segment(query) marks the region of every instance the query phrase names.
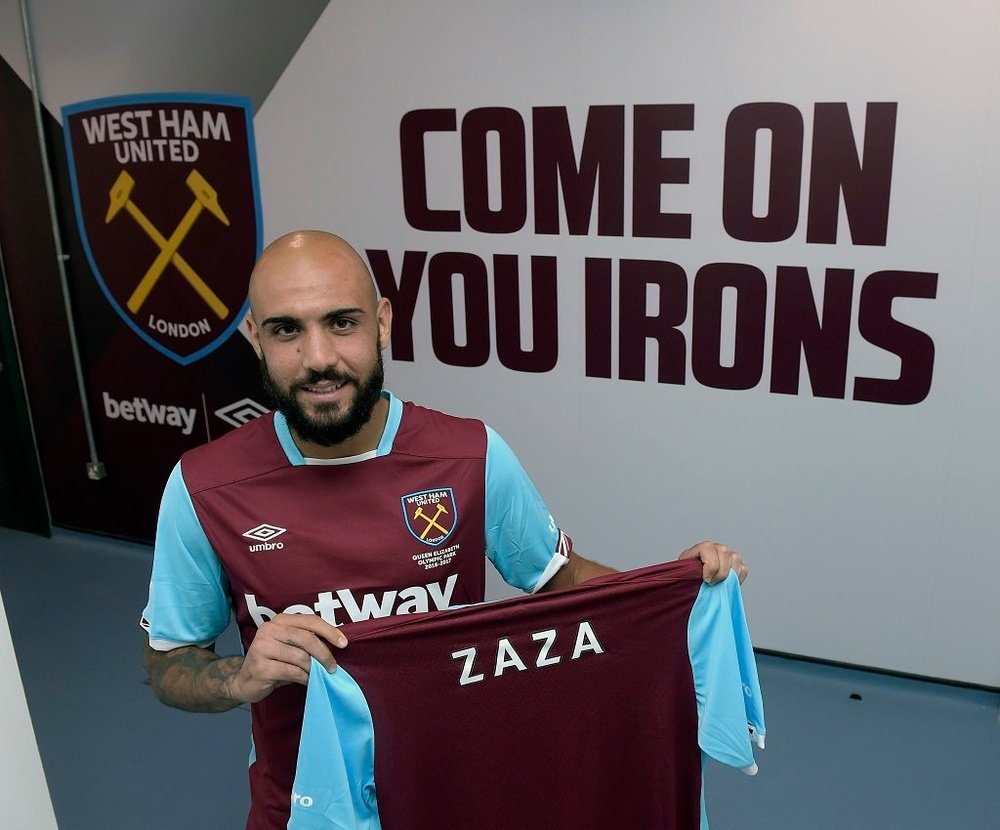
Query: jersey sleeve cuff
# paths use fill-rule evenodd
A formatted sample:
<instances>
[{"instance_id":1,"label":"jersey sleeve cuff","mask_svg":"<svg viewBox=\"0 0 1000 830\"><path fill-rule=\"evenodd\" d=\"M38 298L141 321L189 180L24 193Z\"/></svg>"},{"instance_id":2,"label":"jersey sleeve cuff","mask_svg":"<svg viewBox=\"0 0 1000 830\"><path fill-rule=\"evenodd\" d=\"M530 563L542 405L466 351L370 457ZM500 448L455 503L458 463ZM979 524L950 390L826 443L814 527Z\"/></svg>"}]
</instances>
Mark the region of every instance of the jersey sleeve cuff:
<instances>
[{"instance_id":1,"label":"jersey sleeve cuff","mask_svg":"<svg viewBox=\"0 0 1000 830\"><path fill-rule=\"evenodd\" d=\"M214 640L202 643L182 642L176 642L168 640L150 637L149 640L149 645L154 651L164 652L173 650L179 648L192 646L200 648L207 648L215 642Z\"/></svg>"},{"instance_id":2,"label":"jersey sleeve cuff","mask_svg":"<svg viewBox=\"0 0 1000 830\"><path fill-rule=\"evenodd\" d=\"M150 636L148 641L151 648L156 651L164 652L173 650L180 647L193 646L201 648L206 648L214 644L215 640L210 640L203 642L181 642ZM140 627L148 634L150 634L150 624L145 618L141 618L139 622Z\"/></svg>"},{"instance_id":3,"label":"jersey sleeve cuff","mask_svg":"<svg viewBox=\"0 0 1000 830\"><path fill-rule=\"evenodd\" d=\"M547 566L531 589L530 593L534 594L541 590L556 573L568 563L571 543L566 535L560 529L557 547Z\"/></svg>"}]
</instances>

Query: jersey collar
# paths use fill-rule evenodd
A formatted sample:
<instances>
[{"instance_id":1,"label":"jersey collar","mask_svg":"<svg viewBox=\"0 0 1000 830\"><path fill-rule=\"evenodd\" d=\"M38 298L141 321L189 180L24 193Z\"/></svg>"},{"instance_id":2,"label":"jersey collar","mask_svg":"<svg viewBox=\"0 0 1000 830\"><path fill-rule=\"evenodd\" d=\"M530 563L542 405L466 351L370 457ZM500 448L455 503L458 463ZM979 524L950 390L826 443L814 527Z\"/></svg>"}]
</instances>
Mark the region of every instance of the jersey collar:
<instances>
[{"instance_id":1,"label":"jersey collar","mask_svg":"<svg viewBox=\"0 0 1000 830\"><path fill-rule=\"evenodd\" d=\"M402 413L402 401L386 389L380 394L389 401L389 412L382 436L376 449L358 455L340 458L327 459L307 458L303 456L293 439L285 417L281 412L275 411L273 420L276 436L290 464L294 466L309 465L338 465L358 463L389 454L400 425Z\"/></svg>"}]
</instances>

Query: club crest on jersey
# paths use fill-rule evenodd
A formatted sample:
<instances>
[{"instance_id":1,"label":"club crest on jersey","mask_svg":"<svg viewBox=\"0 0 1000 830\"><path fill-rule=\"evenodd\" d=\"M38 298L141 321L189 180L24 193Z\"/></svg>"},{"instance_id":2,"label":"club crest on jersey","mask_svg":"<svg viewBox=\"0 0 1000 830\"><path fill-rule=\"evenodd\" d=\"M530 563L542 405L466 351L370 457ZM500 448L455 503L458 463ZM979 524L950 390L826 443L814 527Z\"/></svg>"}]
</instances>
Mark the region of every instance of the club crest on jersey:
<instances>
[{"instance_id":1,"label":"club crest on jersey","mask_svg":"<svg viewBox=\"0 0 1000 830\"><path fill-rule=\"evenodd\" d=\"M401 497L402 511L407 528L414 537L423 543L435 547L441 544L451 536L457 524L457 510L452 488L438 488L411 493Z\"/></svg>"},{"instance_id":2,"label":"club crest on jersey","mask_svg":"<svg viewBox=\"0 0 1000 830\"><path fill-rule=\"evenodd\" d=\"M92 271L110 305L128 326L149 345L181 365L191 364L215 350L235 332L247 312L246 279L260 251L261 217L250 101L229 96L184 94L111 97L69 105L62 109L65 141L78 229Z\"/></svg>"}]
</instances>

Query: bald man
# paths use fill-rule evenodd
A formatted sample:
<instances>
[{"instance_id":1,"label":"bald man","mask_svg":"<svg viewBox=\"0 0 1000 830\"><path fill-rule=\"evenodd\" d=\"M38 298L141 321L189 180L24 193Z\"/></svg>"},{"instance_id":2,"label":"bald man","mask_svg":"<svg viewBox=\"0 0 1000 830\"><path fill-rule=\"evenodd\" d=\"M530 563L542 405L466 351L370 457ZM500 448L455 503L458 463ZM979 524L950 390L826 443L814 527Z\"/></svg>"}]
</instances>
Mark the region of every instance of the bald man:
<instances>
[{"instance_id":1,"label":"bald man","mask_svg":"<svg viewBox=\"0 0 1000 830\"><path fill-rule=\"evenodd\" d=\"M388 346L392 320L390 301L379 297L366 263L345 240L323 231L300 231L280 237L265 250L251 274L247 333L260 362L262 381L276 411L184 455L167 481L158 521L149 599L141 621L150 638L144 657L156 695L168 705L197 712L218 712L251 703L255 752L250 769L251 806L247 830L284 829L288 819L306 683L312 656L333 672L336 650L348 646L342 625L374 617L411 613L483 601L486 557L509 583L528 592L556 590L612 571L575 553L510 448L486 425L403 402L384 389L382 351ZM742 581L747 571L740 555L723 545L705 541L680 554L703 560L705 581L719 581L735 568ZM234 615L239 628L245 656L218 656L213 645Z\"/></svg>"}]
</instances>

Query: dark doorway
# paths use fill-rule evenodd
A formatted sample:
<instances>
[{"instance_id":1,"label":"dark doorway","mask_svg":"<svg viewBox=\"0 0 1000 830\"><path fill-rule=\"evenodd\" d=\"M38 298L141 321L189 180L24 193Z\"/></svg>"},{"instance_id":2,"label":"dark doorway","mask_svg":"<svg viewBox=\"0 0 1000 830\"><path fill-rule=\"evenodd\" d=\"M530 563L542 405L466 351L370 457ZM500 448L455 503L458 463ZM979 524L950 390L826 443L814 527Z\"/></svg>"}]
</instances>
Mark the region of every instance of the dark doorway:
<instances>
[{"instance_id":1,"label":"dark doorway","mask_svg":"<svg viewBox=\"0 0 1000 830\"><path fill-rule=\"evenodd\" d=\"M29 411L10 307L2 249L0 249L0 526L51 536L51 527Z\"/></svg>"}]
</instances>

